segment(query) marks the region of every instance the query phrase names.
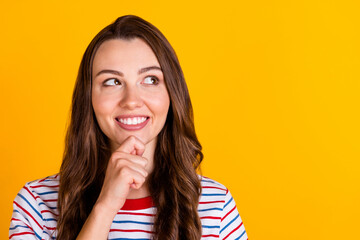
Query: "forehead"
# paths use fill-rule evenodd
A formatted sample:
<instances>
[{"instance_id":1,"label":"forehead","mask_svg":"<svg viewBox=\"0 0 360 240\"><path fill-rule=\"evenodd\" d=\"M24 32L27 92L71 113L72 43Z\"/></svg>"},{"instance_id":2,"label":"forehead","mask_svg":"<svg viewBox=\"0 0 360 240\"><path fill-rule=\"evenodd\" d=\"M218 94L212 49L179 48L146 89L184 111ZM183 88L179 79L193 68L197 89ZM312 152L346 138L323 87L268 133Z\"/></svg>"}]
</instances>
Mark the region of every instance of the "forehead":
<instances>
[{"instance_id":1,"label":"forehead","mask_svg":"<svg viewBox=\"0 0 360 240\"><path fill-rule=\"evenodd\" d=\"M113 69L125 71L125 70L134 68L137 69L144 67L151 66L160 66L156 56L148 44L143 40L139 38L135 38L130 40L116 39L108 40L101 44L96 53L94 57L93 66L93 73L99 71L103 69Z\"/></svg>"}]
</instances>

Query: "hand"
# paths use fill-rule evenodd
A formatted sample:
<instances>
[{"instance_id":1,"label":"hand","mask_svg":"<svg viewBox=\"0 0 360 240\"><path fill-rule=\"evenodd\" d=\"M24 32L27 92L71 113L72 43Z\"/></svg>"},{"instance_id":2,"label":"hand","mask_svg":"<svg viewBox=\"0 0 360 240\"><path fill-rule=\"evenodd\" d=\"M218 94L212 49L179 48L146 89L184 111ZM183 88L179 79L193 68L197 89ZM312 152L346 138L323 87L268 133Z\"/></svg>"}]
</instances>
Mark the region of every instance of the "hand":
<instances>
[{"instance_id":1,"label":"hand","mask_svg":"<svg viewBox=\"0 0 360 240\"><path fill-rule=\"evenodd\" d=\"M136 189L140 189L144 183L148 174L145 168L148 162L148 159L142 157L145 150L145 144L140 141L139 139L134 136L130 136L124 141L118 149L113 152L109 160L103 185L100 194L96 203L104 206L111 211L118 211L124 204L131 188Z\"/></svg>"}]
</instances>

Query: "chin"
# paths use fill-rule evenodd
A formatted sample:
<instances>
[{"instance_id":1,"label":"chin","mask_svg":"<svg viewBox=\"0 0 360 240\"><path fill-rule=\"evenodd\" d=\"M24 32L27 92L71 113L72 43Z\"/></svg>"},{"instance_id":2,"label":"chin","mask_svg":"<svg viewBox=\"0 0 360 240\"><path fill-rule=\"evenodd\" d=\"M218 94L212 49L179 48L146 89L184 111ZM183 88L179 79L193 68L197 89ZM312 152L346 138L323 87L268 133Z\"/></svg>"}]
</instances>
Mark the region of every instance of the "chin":
<instances>
[{"instance_id":1,"label":"chin","mask_svg":"<svg viewBox=\"0 0 360 240\"><path fill-rule=\"evenodd\" d=\"M120 138L111 139L113 149L114 148L118 148L127 138L131 136L135 136L137 138L143 143L146 145L154 141L155 140L156 142L157 137L150 138L146 136L142 136L144 135L133 133L135 134L128 133L130 134L122 134L121 138L119 139Z\"/></svg>"}]
</instances>

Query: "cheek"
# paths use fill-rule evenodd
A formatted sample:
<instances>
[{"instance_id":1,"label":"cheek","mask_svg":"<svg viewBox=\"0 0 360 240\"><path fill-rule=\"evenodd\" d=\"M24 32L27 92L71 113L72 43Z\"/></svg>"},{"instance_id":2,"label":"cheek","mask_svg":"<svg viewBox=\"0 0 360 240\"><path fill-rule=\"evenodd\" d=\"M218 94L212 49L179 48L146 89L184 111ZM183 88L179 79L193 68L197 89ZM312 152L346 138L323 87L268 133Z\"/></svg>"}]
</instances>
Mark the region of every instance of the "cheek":
<instances>
[{"instance_id":1,"label":"cheek","mask_svg":"<svg viewBox=\"0 0 360 240\"><path fill-rule=\"evenodd\" d=\"M169 108L170 102L170 101L169 97L167 93L162 93L164 94L160 94L155 98L150 99L153 110L158 113L158 114L162 116L165 115L166 117Z\"/></svg>"},{"instance_id":2,"label":"cheek","mask_svg":"<svg viewBox=\"0 0 360 240\"><path fill-rule=\"evenodd\" d=\"M93 95L92 99L92 103L95 114L98 120L99 120L104 117L106 117L106 115L111 113L115 103L114 102L113 98L107 97L109 96L99 95Z\"/></svg>"}]
</instances>

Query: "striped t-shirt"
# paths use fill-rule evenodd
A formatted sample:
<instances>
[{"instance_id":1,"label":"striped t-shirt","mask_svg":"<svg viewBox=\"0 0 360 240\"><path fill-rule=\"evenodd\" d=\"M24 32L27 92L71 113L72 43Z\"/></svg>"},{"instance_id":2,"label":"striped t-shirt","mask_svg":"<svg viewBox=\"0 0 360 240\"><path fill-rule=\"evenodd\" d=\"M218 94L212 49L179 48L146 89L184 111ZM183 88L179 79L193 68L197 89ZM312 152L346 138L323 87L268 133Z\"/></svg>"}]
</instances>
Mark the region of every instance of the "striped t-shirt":
<instances>
[{"instance_id":1,"label":"striped t-shirt","mask_svg":"<svg viewBox=\"0 0 360 240\"><path fill-rule=\"evenodd\" d=\"M56 228L58 213L57 208L57 204L59 184L59 175L54 175L42 179L26 183L17 195L13 203L13 212L9 232L9 239L17 240L20 239L31 240L46 239L56 239ZM202 225L202 239L212 240L213 239L231 239L247 240L247 235L233 198L227 188L215 181L201 176L202 193L199 201L198 212ZM153 205L151 197L147 197L139 199L127 199L123 207L118 212L113 221L107 239L118 240L132 239L136 240L151 239L153 234L152 230L156 209Z\"/></svg>"}]
</instances>

